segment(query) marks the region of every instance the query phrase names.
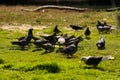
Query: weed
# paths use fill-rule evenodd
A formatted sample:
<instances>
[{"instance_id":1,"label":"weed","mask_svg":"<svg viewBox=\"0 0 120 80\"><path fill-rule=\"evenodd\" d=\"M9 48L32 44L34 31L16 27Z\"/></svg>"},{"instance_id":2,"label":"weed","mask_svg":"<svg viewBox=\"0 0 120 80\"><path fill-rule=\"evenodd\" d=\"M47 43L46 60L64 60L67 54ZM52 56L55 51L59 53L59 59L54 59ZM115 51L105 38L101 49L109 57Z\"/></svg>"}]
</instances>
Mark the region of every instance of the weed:
<instances>
[{"instance_id":1,"label":"weed","mask_svg":"<svg viewBox=\"0 0 120 80\"><path fill-rule=\"evenodd\" d=\"M11 69L13 65L11 64L3 64L5 65L1 68L7 69Z\"/></svg>"},{"instance_id":2,"label":"weed","mask_svg":"<svg viewBox=\"0 0 120 80\"><path fill-rule=\"evenodd\" d=\"M0 64L4 63L4 60L0 58Z\"/></svg>"},{"instance_id":3,"label":"weed","mask_svg":"<svg viewBox=\"0 0 120 80\"><path fill-rule=\"evenodd\" d=\"M54 63L49 63L45 64L46 63L38 65L35 67L33 68L35 69L39 69L44 70L44 69L51 73L56 73L60 71L60 66L59 68L58 64Z\"/></svg>"}]
</instances>

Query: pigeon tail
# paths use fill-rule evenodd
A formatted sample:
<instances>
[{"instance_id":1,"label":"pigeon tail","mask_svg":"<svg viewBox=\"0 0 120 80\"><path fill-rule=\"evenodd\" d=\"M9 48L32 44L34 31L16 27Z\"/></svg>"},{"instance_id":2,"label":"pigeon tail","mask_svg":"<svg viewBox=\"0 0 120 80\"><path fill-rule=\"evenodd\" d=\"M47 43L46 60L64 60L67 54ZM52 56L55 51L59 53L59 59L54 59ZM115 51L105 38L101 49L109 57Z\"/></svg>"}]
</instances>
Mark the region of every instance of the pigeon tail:
<instances>
[{"instance_id":1,"label":"pigeon tail","mask_svg":"<svg viewBox=\"0 0 120 80\"><path fill-rule=\"evenodd\" d=\"M114 60L116 58L110 55L107 56L103 56L102 61L109 60Z\"/></svg>"}]
</instances>

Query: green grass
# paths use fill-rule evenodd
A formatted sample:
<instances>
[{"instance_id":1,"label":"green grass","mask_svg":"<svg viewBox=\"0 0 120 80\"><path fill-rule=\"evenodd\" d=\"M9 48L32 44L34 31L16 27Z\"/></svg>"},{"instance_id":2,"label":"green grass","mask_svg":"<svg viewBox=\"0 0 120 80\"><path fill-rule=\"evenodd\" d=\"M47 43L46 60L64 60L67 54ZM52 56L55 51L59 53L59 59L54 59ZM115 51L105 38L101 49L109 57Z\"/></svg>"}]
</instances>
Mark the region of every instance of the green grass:
<instances>
[{"instance_id":1,"label":"green grass","mask_svg":"<svg viewBox=\"0 0 120 80\"><path fill-rule=\"evenodd\" d=\"M72 31L69 27L70 24L85 25L89 26L91 31L91 39L89 40L84 39L83 41L79 43L79 47L77 52L74 54L75 58L67 59L66 57L59 53L58 54L56 53L57 47L54 52L42 55L41 55L44 51L44 50L33 52L31 51L35 49L34 45L29 46L27 50L21 51L23 50L19 50L19 47L11 44L10 42L14 40L19 37L27 34L27 29L26 31L16 30L8 30L0 29L0 80L120 80L120 64L119 62L120 58L119 54L120 50L120 45L119 43L120 39L120 35L119 30L114 30L112 33L108 34L98 34L98 32L96 29L96 24L97 20L104 21L103 18L107 19L108 24L115 26L117 25L116 14L120 14L120 11L112 12L102 12L104 11L99 12L93 11L95 12L86 12L84 13L71 11L59 10L53 10L49 9L45 10L45 13L41 12L24 12L20 10L20 9L24 7L27 8L34 8L37 6L1 6L0 13L0 22L1 26L5 25L9 23L15 23L20 25L23 24L29 24L33 26L33 27L39 25L44 25L48 27L40 31L39 29L33 31L35 36L37 33L50 34L52 33L53 27L57 24L60 29L63 33L67 33L70 35L75 34L75 36L83 35L85 30L76 32ZM85 69L86 65L83 62L79 63L81 57L84 56L88 56L91 55L99 56L108 55L113 55L115 58L115 60L111 60L103 62L98 65L98 69ZM106 49L104 50L98 50L96 47L96 43L102 35L105 35L106 45ZM35 21L38 20L41 22L39 24Z\"/></svg>"}]
</instances>

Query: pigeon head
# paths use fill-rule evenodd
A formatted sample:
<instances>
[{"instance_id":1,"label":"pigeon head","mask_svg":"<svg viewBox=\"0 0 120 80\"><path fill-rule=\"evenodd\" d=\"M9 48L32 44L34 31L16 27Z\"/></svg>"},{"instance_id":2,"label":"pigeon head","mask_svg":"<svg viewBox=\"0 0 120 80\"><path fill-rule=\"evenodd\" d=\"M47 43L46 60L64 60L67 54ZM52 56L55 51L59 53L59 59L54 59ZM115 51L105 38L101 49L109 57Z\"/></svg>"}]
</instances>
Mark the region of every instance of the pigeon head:
<instances>
[{"instance_id":1,"label":"pigeon head","mask_svg":"<svg viewBox=\"0 0 120 80\"><path fill-rule=\"evenodd\" d=\"M87 59L91 56L83 56L82 58L81 56L81 61L87 61Z\"/></svg>"},{"instance_id":2,"label":"pigeon head","mask_svg":"<svg viewBox=\"0 0 120 80\"><path fill-rule=\"evenodd\" d=\"M34 28L30 28L29 31L32 31L33 29Z\"/></svg>"},{"instance_id":3,"label":"pigeon head","mask_svg":"<svg viewBox=\"0 0 120 80\"><path fill-rule=\"evenodd\" d=\"M33 29L34 28L30 28L28 32L28 35L31 39L33 36L33 31L32 33Z\"/></svg>"}]
</instances>

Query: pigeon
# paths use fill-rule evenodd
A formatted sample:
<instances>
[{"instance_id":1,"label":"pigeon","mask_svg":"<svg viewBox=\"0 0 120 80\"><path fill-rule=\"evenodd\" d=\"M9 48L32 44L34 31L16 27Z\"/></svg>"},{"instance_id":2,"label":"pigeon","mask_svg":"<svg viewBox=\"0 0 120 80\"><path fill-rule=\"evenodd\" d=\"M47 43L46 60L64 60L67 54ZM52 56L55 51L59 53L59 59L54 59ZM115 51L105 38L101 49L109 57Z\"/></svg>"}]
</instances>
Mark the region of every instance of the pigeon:
<instances>
[{"instance_id":1,"label":"pigeon","mask_svg":"<svg viewBox=\"0 0 120 80\"><path fill-rule=\"evenodd\" d=\"M111 27L113 26L108 25L106 21L103 23L102 24L99 20L97 26L96 24L97 29L99 32L100 33L109 33L113 30L116 28Z\"/></svg>"},{"instance_id":2,"label":"pigeon","mask_svg":"<svg viewBox=\"0 0 120 80\"><path fill-rule=\"evenodd\" d=\"M76 38L75 35L67 36L69 35L65 36L64 37L66 42L68 42Z\"/></svg>"},{"instance_id":3,"label":"pigeon","mask_svg":"<svg viewBox=\"0 0 120 80\"><path fill-rule=\"evenodd\" d=\"M18 41L14 41L10 42L14 45L17 45L21 47L22 50L24 50L26 45L28 45L30 42L32 38L31 36L27 36L23 39Z\"/></svg>"},{"instance_id":4,"label":"pigeon","mask_svg":"<svg viewBox=\"0 0 120 80\"><path fill-rule=\"evenodd\" d=\"M103 26L105 25L100 22L101 21L96 21L99 23L96 25Z\"/></svg>"},{"instance_id":5,"label":"pigeon","mask_svg":"<svg viewBox=\"0 0 120 80\"><path fill-rule=\"evenodd\" d=\"M61 45L64 45L65 41L64 35L61 35L58 39L58 41L59 49Z\"/></svg>"},{"instance_id":6,"label":"pigeon","mask_svg":"<svg viewBox=\"0 0 120 80\"><path fill-rule=\"evenodd\" d=\"M53 30L55 34L56 33L57 34L61 32L58 28L58 26L57 24Z\"/></svg>"},{"instance_id":7,"label":"pigeon","mask_svg":"<svg viewBox=\"0 0 120 80\"><path fill-rule=\"evenodd\" d=\"M54 51L55 47L55 46L48 42L49 43L45 43L40 46L44 49L45 49L45 52L41 54L44 55L42 54Z\"/></svg>"},{"instance_id":8,"label":"pigeon","mask_svg":"<svg viewBox=\"0 0 120 80\"><path fill-rule=\"evenodd\" d=\"M56 33L51 34L53 35L43 36L39 36L42 37L48 41L53 45L55 45L57 41Z\"/></svg>"},{"instance_id":9,"label":"pigeon","mask_svg":"<svg viewBox=\"0 0 120 80\"><path fill-rule=\"evenodd\" d=\"M82 60L86 65L90 65L94 67L94 68L98 67L96 66L103 61L107 60L111 60L115 59L113 56L109 55L107 56L84 56L81 58L81 62Z\"/></svg>"},{"instance_id":10,"label":"pigeon","mask_svg":"<svg viewBox=\"0 0 120 80\"><path fill-rule=\"evenodd\" d=\"M83 26L71 25L70 26L71 28L76 31L79 30L83 30Z\"/></svg>"},{"instance_id":11,"label":"pigeon","mask_svg":"<svg viewBox=\"0 0 120 80\"><path fill-rule=\"evenodd\" d=\"M27 37L28 35L32 37L33 37L33 31L32 33L33 29L34 28L30 28L28 32L28 33ZM25 38L27 36L23 36L23 37L18 38L18 42L19 41Z\"/></svg>"},{"instance_id":12,"label":"pigeon","mask_svg":"<svg viewBox=\"0 0 120 80\"><path fill-rule=\"evenodd\" d=\"M79 40L76 40L75 42L70 45L65 47L66 48L62 48L56 51L56 53L60 52L67 55L67 56L71 56L72 57L74 53L78 50L78 46Z\"/></svg>"},{"instance_id":13,"label":"pigeon","mask_svg":"<svg viewBox=\"0 0 120 80\"><path fill-rule=\"evenodd\" d=\"M86 30L84 33L86 37L86 38L90 38L91 31L90 30L88 26Z\"/></svg>"},{"instance_id":14,"label":"pigeon","mask_svg":"<svg viewBox=\"0 0 120 80\"><path fill-rule=\"evenodd\" d=\"M56 36L56 33L51 34L53 35L50 35L46 36L42 35L39 37L42 37L47 40L49 40L55 36Z\"/></svg>"},{"instance_id":15,"label":"pigeon","mask_svg":"<svg viewBox=\"0 0 120 80\"><path fill-rule=\"evenodd\" d=\"M103 33L104 29L103 30L104 23L103 25L100 21L96 21L98 22L96 26L98 31L100 32L98 33Z\"/></svg>"},{"instance_id":16,"label":"pigeon","mask_svg":"<svg viewBox=\"0 0 120 80\"><path fill-rule=\"evenodd\" d=\"M33 30L31 27L28 32L28 35L24 37L19 38L18 41L14 41L10 42L14 45L17 45L21 47L21 49L25 49L25 46L29 44L33 36L32 32Z\"/></svg>"},{"instance_id":17,"label":"pigeon","mask_svg":"<svg viewBox=\"0 0 120 80\"><path fill-rule=\"evenodd\" d=\"M105 37L103 35L98 42L96 44L97 48L101 50L105 49Z\"/></svg>"},{"instance_id":18,"label":"pigeon","mask_svg":"<svg viewBox=\"0 0 120 80\"><path fill-rule=\"evenodd\" d=\"M76 38L75 37L70 39L64 43L66 47L67 46L68 46L76 42L76 41L80 41L78 42L83 41L83 38L80 36Z\"/></svg>"},{"instance_id":19,"label":"pigeon","mask_svg":"<svg viewBox=\"0 0 120 80\"><path fill-rule=\"evenodd\" d=\"M40 38L33 37L34 42L31 42L35 45L36 45L37 50L41 49L41 45L49 42L46 40L44 40Z\"/></svg>"}]
</instances>

